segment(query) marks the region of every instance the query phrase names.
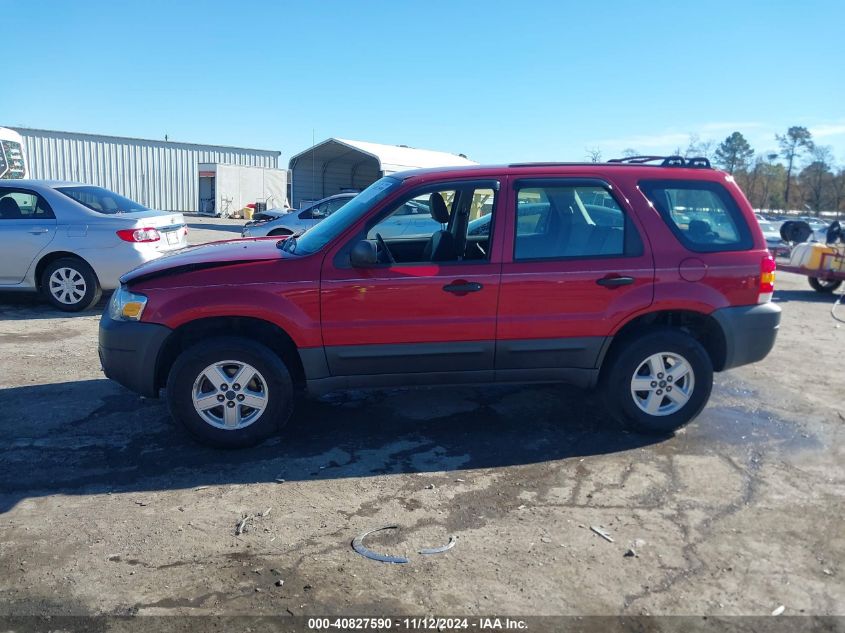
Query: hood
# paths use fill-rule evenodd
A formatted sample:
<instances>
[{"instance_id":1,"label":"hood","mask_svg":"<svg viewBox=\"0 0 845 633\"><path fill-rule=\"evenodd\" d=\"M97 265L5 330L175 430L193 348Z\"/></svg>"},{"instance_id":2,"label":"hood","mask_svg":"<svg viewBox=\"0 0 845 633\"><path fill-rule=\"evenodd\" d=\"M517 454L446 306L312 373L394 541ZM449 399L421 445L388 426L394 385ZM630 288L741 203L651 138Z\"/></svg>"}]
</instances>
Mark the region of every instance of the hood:
<instances>
[{"instance_id":1,"label":"hood","mask_svg":"<svg viewBox=\"0 0 845 633\"><path fill-rule=\"evenodd\" d=\"M130 283L162 275L233 264L285 258L288 254L281 251L276 245L280 241L279 237L266 238L239 239L215 242L183 249L148 262L124 274L120 279L121 284Z\"/></svg>"}]
</instances>

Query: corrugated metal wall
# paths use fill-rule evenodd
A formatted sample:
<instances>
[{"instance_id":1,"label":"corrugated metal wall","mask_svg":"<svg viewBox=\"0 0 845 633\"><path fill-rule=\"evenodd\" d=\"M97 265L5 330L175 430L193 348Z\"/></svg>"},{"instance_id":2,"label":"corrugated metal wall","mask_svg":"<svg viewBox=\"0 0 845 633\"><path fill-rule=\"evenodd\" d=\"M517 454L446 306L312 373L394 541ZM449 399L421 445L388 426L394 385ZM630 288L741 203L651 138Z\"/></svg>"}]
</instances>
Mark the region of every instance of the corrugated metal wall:
<instances>
[{"instance_id":1,"label":"corrugated metal wall","mask_svg":"<svg viewBox=\"0 0 845 633\"><path fill-rule=\"evenodd\" d=\"M198 163L229 164L277 168L279 152L274 151L181 143L22 128L12 128L22 135L29 165L30 177L36 179L67 180L87 183L107 188L142 203L151 208L169 211L196 212L200 210L198 186Z\"/></svg>"}]
</instances>

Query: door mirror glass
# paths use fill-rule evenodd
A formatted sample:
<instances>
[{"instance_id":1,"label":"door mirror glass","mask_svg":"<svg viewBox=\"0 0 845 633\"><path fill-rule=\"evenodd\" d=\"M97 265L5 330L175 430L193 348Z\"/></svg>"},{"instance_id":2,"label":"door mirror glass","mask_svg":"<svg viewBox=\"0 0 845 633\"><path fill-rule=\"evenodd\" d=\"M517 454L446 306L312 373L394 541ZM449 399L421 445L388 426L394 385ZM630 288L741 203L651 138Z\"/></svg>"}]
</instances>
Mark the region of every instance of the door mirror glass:
<instances>
[{"instance_id":1,"label":"door mirror glass","mask_svg":"<svg viewBox=\"0 0 845 633\"><path fill-rule=\"evenodd\" d=\"M353 248L350 254L350 260L352 267L359 268L375 267L378 263L378 254L376 244L367 240L360 240Z\"/></svg>"}]
</instances>

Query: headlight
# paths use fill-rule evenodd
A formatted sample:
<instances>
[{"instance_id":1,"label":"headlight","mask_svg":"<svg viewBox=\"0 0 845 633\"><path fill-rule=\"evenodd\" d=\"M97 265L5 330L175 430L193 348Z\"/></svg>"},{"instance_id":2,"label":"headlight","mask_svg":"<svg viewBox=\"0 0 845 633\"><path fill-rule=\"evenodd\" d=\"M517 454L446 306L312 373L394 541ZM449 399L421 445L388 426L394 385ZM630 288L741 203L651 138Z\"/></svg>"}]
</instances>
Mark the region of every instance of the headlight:
<instances>
[{"instance_id":1,"label":"headlight","mask_svg":"<svg viewBox=\"0 0 845 633\"><path fill-rule=\"evenodd\" d=\"M146 305L147 301L146 296L128 291L124 286L120 286L112 295L109 305L109 314L111 319L119 321L139 321Z\"/></svg>"}]
</instances>

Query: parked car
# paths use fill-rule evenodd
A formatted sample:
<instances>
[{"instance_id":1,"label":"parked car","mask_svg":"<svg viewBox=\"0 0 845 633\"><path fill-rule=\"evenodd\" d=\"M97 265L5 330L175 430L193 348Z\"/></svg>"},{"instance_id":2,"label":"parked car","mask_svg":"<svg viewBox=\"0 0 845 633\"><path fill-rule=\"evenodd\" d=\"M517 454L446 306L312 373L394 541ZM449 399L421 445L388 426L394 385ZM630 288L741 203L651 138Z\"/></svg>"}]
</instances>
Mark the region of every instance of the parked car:
<instances>
[{"instance_id":1,"label":"parked car","mask_svg":"<svg viewBox=\"0 0 845 633\"><path fill-rule=\"evenodd\" d=\"M289 235L307 230L332 214L343 206L358 194L352 193L342 193L322 199L311 205L299 210L285 210L273 209L265 211L252 221L246 223L242 231L242 237L278 236Z\"/></svg>"},{"instance_id":2,"label":"parked car","mask_svg":"<svg viewBox=\"0 0 845 633\"><path fill-rule=\"evenodd\" d=\"M99 299L103 290L111 290L119 286L119 276L139 265L187 245L187 227L182 214L153 211L131 200L103 188L79 183L32 180L0 180L0 267L0 291L40 291L55 307L67 311L79 311L93 306Z\"/></svg>"},{"instance_id":3,"label":"parked car","mask_svg":"<svg viewBox=\"0 0 845 633\"><path fill-rule=\"evenodd\" d=\"M203 442L223 447L250 446L276 433L290 418L297 390L316 395L344 388L510 382L565 382L602 391L601 401L612 416L642 432L668 433L694 419L709 400L714 373L763 359L775 343L781 309L771 302L775 265L750 207L731 178L698 162L693 165L555 164L430 169L400 173L382 178L321 223L296 238L236 240L196 247L144 265L125 275L100 323L99 353L106 375L142 395L154 397L164 388L171 414ZM428 208L435 230L426 235L386 237L386 227L410 205ZM470 231L470 216L486 205L490 213L473 221L487 230ZM682 205L695 219L680 225L675 212ZM601 193L613 204L584 204Z\"/></svg>"},{"instance_id":4,"label":"parked car","mask_svg":"<svg viewBox=\"0 0 845 633\"><path fill-rule=\"evenodd\" d=\"M776 223L765 220L759 220L758 222L769 250L775 256L788 254L790 250L788 244L784 242L780 234L780 225Z\"/></svg>"}]
</instances>

